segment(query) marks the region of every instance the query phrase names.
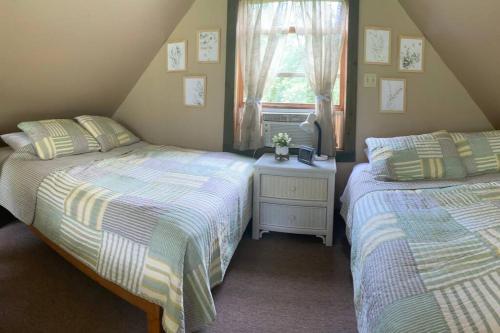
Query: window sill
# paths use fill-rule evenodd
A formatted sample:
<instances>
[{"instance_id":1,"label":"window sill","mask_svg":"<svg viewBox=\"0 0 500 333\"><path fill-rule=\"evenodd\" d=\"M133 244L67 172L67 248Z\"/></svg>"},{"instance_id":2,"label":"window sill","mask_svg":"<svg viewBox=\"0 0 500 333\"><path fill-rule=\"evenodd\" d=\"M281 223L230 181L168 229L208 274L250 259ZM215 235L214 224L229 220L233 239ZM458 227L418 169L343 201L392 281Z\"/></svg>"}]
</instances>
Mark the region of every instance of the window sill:
<instances>
[{"instance_id":1,"label":"window sill","mask_svg":"<svg viewBox=\"0 0 500 333\"><path fill-rule=\"evenodd\" d=\"M274 109L278 110L282 109L299 110L314 110L316 105L312 104L291 103L277 103L263 102L262 104L262 108L265 109Z\"/></svg>"},{"instance_id":2,"label":"window sill","mask_svg":"<svg viewBox=\"0 0 500 333\"><path fill-rule=\"evenodd\" d=\"M290 106L292 107L283 106L267 105L263 105L262 110L262 112L267 113L283 113L288 114L286 113L292 114L303 113L301 114L307 113L311 113L315 111L314 106L310 108L301 108Z\"/></svg>"},{"instance_id":3,"label":"window sill","mask_svg":"<svg viewBox=\"0 0 500 333\"><path fill-rule=\"evenodd\" d=\"M274 153L274 148L268 147L263 147L255 151L251 150L243 151L235 150L231 145L225 145L223 151L245 156L252 157L256 159L260 158L264 153ZM355 152L347 151L336 151L336 162L343 163L351 162L355 162ZM290 155L298 155L298 148L290 148Z\"/></svg>"},{"instance_id":4,"label":"window sill","mask_svg":"<svg viewBox=\"0 0 500 333\"><path fill-rule=\"evenodd\" d=\"M296 105L298 104L262 104L262 112L267 112L290 113L310 113L315 111L315 106L312 104ZM335 106L331 111L340 112L345 112L344 108L338 107L340 106Z\"/></svg>"}]
</instances>

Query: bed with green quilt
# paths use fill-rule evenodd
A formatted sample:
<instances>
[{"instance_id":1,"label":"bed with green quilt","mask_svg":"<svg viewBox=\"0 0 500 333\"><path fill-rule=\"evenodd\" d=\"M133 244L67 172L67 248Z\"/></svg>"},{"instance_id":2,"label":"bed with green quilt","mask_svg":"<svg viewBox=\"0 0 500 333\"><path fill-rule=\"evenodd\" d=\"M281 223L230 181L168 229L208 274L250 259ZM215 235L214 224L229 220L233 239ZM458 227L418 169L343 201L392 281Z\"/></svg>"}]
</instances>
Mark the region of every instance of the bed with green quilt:
<instances>
[{"instance_id":1,"label":"bed with green quilt","mask_svg":"<svg viewBox=\"0 0 500 333\"><path fill-rule=\"evenodd\" d=\"M351 245L351 266L353 277L355 304L359 332L401 333L406 332L500 332L500 173L465 178L459 181L447 180L388 182L375 180L368 164L360 164L354 169L342 199L342 214L347 224L347 235Z\"/></svg>"},{"instance_id":2,"label":"bed with green quilt","mask_svg":"<svg viewBox=\"0 0 500 333\"><path fill-rule=\"evenodd\" d=\"M163 308L162 324L165 332L182 332L200 329L214 321L216 313L211 288L221 283L232 256L251 217L253 160L228 153L215 153L139 143L114 149L105 153L95 152L43 161L36 156L32 145L15 152L4 163L0 181L0 203L26 224L32 225L51 241L103 278L116 284L127 291Z\"/></svg>"}]
</instances>

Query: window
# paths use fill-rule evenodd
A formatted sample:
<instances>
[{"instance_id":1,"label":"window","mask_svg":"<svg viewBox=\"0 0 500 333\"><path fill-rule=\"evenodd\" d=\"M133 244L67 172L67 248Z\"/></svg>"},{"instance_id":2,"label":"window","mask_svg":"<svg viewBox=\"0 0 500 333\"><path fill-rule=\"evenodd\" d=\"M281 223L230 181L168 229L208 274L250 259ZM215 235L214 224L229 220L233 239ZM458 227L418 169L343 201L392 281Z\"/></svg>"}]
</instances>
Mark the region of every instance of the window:
<instances>
[{"instance_id":1,"label":"window","mask_svg":"<svg viewBox=\"0 0 500 333\"><path fill-rule=\"evenodd\" d=\"M338 149L337 156L337 161L353 161L355 154L355 112L356 108L358 33L359 0L348 0L348 25L346 29L345 43L343 45L337 78L332 93L332 112L336 125ZM298 46L304 42L299 40L299 35L295 33L295 27L290 25L283 47L286 51L279 61L273 64L274 75L270 77L266 83L261 101L264 112L311 112L315 105L315 97L305 73L305 59L304 50ZM224 144L224 150L236 152L233 148L236 115L233 110L244 105L244 89L240 74L241 70L236 48L236 34L238 7L239 0L228 0L228 29L226 75L227 89L226 96Z\"/></svg>"},{"instance_id":2,"label":"window","mask_svg":"<svg viewBox=\"0 0 500 333\"><path fill-rule=\"evenodd\" d=\"M300 47L299 38L295 33L295 28L290 26L289 33L283 46L286 51L277 65L279 69L267 82L262 101L264 108L269 111L284 109L314 109L315 97L305 73L305 54L304 49ZM335 111L345 111L346 56L347 47L343 46L342 57L336 81L332 91L332 106Z\"/></svg>"},{"instance_id":3,"label":"window","mask_svg":"<svg viewBox=\"0 0 500 333\"><path fill-rule=\"evenodd\" d=\"M283 47L286 51L276 66L280 69L270 78L266 84L262 101L263 105L263 109L267 112L283 112L285 108L287 112L312 112L314 109L315 97L305 73L305 54L304 49L299 45L303 45L303 41L299 40L294 27L290 27ZM346 65L347 44L347 40L343 47L342 54L335 84L332 90L332 110L335 123L337 150L344 150L345 108Z\"/></svg>"}]
</instances>

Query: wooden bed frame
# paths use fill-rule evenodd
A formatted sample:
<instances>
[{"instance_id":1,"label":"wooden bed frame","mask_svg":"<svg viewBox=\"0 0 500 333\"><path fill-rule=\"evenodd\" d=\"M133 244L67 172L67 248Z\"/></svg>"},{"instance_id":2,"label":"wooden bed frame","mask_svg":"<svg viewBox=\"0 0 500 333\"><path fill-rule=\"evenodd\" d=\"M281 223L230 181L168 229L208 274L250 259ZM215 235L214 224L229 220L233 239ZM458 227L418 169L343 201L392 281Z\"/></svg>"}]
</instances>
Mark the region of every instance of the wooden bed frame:
<instances>
[{"instance_id":1,"label":"wooden bed frame","mask_svg":"<svg viewBox=\"0 0 500 333\"><path fill-rule=\"evenodd\" d=\"M148 333L163 333L161 322L162 314L162 310L160 306L145 300L138 296L134 295L118 285L103 278L76 259L70 254L47 238L33 226L29 226L32 232L52 249L60 255L72 265L79 270L103 287L133 305L139 308L145 312L147 316Z\"/></svg>"}]
</instances>

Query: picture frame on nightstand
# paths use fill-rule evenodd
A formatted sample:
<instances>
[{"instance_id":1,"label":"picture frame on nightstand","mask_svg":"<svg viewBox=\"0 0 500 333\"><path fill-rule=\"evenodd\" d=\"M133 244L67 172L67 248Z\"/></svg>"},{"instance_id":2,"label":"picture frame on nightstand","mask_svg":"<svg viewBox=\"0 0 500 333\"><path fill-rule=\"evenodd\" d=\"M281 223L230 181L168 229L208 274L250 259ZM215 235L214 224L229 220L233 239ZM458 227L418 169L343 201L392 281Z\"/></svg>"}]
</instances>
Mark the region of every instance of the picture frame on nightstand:
<instances>
[{"instance_id":1,"label":"picture frame on nightstand","mask_svg":"<svg viewBox=\"0 0 500 333\"><path fill-rule=\"evenodd\" d=\"M313 147L305 146L300 146L297 158L299 162L309 165L312 165L313 163L314 158L315 150Z\"/></svg>"}]
</instances>

